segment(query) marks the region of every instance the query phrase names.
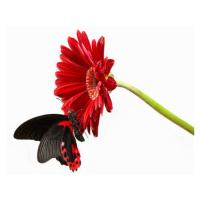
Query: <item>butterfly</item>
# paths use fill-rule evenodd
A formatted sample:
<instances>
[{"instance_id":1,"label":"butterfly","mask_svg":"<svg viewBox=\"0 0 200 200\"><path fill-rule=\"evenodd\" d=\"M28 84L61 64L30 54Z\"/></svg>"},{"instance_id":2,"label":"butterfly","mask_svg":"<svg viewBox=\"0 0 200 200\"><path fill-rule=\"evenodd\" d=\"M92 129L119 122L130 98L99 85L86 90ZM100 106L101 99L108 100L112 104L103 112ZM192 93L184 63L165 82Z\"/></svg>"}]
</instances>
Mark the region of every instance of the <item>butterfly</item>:
<instances>
[{"instance_id":1,"label":"butterfly","mask_svg":"<svg viewBox=\"0 0 200 200\"><path fill-rule=\"evenodd\" d=\"M30 119L19 126L16 130L14 134L14 138L19 139L28 139L38 141L40 141L37 154L37 159L39 163L44 163L48 161L53 158L55 158L59 161L61 165L65 165L69 166L70 170L75 171L80 167L81 163L80 157L81 157L76 143L76 139L82 142L84 139L83 135L80 132L81 128L78 120L77 119L76 114L72 111L68 111L68 115L52 114L48 114L40 116Z\"/></svg>"}]
</instances>

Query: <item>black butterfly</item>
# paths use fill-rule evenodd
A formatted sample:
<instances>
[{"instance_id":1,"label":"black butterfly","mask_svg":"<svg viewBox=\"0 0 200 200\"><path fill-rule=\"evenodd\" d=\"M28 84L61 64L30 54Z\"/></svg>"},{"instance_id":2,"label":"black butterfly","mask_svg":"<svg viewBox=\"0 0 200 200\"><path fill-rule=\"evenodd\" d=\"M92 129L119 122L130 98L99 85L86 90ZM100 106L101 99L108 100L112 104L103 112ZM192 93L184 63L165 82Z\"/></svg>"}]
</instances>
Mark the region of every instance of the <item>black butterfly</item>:
<instances>
[{"instance_id":1,"label":"black butterfly","mask_svg":"<svg viewBox=\"0 0 200 200\"><path fill-rule=\"evenodd\" d=\"M44 163L48 161L52 158L56 158L62 165L68 165L71 171L77 170L80 166L81 163L79 150L78 150L75 138L80 141L84 141L84 137L82 135L79 130L80 126L75 113L72 111L68 111L68 116L64 115L56 114L49 114L36 117L29 120L20 125L17 129L14 134L14 138L19 139L29 139L33 140L40 141L40 144L38 150L37 158L39 163Z\"/></svg>"}]
</instances>

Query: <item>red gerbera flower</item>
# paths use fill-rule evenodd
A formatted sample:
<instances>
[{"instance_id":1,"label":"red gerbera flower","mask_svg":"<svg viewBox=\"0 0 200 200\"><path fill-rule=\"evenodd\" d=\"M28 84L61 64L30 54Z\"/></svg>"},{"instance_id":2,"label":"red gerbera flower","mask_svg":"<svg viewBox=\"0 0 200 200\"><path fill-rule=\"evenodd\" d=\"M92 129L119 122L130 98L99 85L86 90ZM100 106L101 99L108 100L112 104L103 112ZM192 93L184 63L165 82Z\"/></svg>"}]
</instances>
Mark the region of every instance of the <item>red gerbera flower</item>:
<instances>
[{"instance_id":1,"label":"red gerbera flower","mask_svg":"<svg viewBox=\"0 0 200 200\"><path fill-rule=\"evenodd\" d=\"M114 60L106 57L104 59L104 50L105 38L101 37L98 41L94 40L90 43L86 34L83 30L83 32L77 31L77 35L78 41L74 38L68 37L68 43L71 49L61 45L61 57L62 62L56 63L59 70L56 74L57 79L55 83L57 87L54 92L55 95L60 97L64 103L62 109L67 116L69 107L75 112L80 111L76 114L80 119L81 125L85 131L86 127L89 133L91 128L94 136L98 136L98 128L100 116L103 112L104 104L109 113L113 109L112 102L110 97L109 92L116 88L117 84L115 80L112 77L108 76L112 67L114 64Z\"/></svg>"}]
</instances>

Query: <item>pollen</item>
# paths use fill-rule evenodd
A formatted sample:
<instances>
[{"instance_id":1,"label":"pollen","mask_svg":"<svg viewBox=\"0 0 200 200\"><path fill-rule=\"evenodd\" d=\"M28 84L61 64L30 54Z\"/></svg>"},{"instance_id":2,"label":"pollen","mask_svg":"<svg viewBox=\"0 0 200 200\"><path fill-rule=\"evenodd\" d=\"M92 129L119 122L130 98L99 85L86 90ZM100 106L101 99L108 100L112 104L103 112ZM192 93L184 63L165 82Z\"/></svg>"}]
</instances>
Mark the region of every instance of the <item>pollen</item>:
<instances>
[{"instance_id":1,"label":"pollen","mask_svg":"<svg viewBox=\"0 0 200 200\"><path fill-rule=\"evenodd\" d=\"M95 76L94 69L92 66L87 72L86 75L86 84L87 90L89 95L92 100L96 99L96 98L98 95L98 91L96 87L97 87L98 81Z\"/></svg>"}]
</instances>

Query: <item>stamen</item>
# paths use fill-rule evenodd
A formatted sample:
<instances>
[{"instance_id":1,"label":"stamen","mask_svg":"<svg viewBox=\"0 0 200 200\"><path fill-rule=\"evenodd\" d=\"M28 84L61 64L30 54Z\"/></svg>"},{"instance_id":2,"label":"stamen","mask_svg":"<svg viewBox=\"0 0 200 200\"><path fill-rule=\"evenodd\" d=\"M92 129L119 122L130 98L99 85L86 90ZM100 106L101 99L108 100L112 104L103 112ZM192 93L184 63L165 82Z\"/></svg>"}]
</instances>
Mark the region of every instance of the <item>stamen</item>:
<instances>
[{"instance_id":1,"label":"stamen","mask_svg":"<svg viewBox=\"0 0 200 200\"><path fill-rule=\"evenodd\" d=\"M86 85L88 93L91 99L94 100L98 95L98 89L97 91L96 87L98 83L98 81L95 76L94 72L94 68L92 67L87 71L86 76Z\"/></svg>"}]
</instances>

